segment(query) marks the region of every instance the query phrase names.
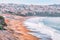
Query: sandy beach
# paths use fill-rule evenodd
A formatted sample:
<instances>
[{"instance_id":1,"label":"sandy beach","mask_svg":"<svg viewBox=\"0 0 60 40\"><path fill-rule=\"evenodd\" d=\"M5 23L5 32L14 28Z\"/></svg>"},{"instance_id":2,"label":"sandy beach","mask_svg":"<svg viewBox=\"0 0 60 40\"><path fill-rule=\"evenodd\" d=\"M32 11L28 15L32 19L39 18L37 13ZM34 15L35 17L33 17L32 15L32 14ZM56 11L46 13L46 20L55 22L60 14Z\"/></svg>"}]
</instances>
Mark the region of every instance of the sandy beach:
<instances>
[{"instance_id":1,"label":"sandy beach","mask_svg":"<svg viewBox=\"0 0 60 40\"><path fill-rule=\"evenodd\" d=\"M8 31L9 34L10 31L10 35L16 39L17 40L38 40L40 39L30 34L27 33L31 31L30 30L26 30L28 29L23 25L23 23L26 19L24 17L14 16L13 15L14 19L8 18L6 18L7 17L8 17L10 16L5 14L5 15L4 14L1 16L6 16L5 17L5 23L7 24L7 27L3 27L7 30L4 31ZM1 35L5 35L2 31L3 34ZM8 40L7 37L3 37L6 38ZM6 35L9 36L7 33ZM19 21L18 19L19 17Z\"/></svg>"}]
</instances>

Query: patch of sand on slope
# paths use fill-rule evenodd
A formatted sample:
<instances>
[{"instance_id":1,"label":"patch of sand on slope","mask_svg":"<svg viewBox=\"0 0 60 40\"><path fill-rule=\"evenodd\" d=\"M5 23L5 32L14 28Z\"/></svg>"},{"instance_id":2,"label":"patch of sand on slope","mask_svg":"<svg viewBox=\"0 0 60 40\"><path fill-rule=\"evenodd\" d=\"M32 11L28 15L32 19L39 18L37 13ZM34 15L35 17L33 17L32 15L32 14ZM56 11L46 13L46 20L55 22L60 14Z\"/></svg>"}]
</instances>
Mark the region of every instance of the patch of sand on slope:
<instances>
[{"instance_id":1,"label":"patch of sand on slope","mask_svg":"<svg viewBox=\"0 0 60 40\"><path fill-rule=\"evenodd\" d=\"M23 24L24 19L20 20L8 19L6 17L5 21L7 25L6 29L13 34L13 36L17 38L17 40L40 40L38 38L30 34L27 33L31 30L27 30L27 28L25 28L25 26Z\"/></svg>"}]
</instances>

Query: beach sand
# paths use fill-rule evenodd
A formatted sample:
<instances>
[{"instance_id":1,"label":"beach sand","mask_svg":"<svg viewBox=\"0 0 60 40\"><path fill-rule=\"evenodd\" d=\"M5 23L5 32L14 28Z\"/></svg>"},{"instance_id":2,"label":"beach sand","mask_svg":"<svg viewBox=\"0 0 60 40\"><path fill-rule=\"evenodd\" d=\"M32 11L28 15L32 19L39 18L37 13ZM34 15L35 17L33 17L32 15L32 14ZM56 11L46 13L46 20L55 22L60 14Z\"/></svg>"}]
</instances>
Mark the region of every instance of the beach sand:
<instances>
[{"instance_id":1,"label":"beach sand","mask_svg":"<svg viewBox=\"0 0 60 40\"><path fill-rule=\"evenodd\" d=\"M38 40L40 39L30 34L27 33L30 32L30 30L26 30L28 29L23 25L23 23L26 19L23 17L20 18L19 16L20 20L14 20L16 19L19 18L15 16L15 19L12 19L5 18L5 21L7 25L8 26L4 28L13 34L11 35L16 38L18 38L15 40ZM8 34L8 36L9 36L9 35Z\"/></svg>"}]
</instances>

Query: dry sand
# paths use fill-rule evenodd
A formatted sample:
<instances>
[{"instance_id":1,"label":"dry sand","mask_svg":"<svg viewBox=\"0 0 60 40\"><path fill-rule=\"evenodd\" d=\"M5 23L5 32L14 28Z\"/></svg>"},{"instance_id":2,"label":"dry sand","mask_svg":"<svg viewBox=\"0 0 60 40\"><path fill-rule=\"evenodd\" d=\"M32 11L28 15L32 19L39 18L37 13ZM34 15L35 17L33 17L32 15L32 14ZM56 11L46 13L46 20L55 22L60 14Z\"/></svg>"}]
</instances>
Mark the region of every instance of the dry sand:
<instances>
[{"instance_id":1,"label":"dry sand","mask_svg":"<svg viewBox=\"0 0 60 40\"><path fill-rule=\"evenodd\" d=\"M16 15L15 16L12 16L14 19L11 19L11 18L5 18L5 21L7 25L7 27L4 27L6 30L3 30L3 31L2 30L0 31L0 40L40 40L36 37L32 35L27 33L30 32L30 30L27 30L27 28L23 25L23 23L26 19L25 17L17 16ZM8 17L9 15L6 15L4 14L3 16L5 16ZM10 16L11 16L11 15Z\"/></svg>"}]
</instances>

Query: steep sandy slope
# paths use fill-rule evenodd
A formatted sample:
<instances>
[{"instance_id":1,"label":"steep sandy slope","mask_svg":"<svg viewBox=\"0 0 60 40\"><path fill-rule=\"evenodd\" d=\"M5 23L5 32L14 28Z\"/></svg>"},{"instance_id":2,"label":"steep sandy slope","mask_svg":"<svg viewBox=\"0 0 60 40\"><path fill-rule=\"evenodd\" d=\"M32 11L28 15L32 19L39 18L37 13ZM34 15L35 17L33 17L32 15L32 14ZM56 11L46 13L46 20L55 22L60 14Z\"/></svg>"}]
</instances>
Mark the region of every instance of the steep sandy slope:
<instances>
[{"instance_id":1,"label":"steep sandy slope","mask_svg":"<svg viewBox=\"0 0 60 40\"><path fill-rule=\"evenodd\" d=\"M24 17L19 17L19 16L12 16L12 18L5 18L5 21L7 25L7 27L4 27L6 30L0 31L0 40L39 40L38 38L30 34L27 33L31 31L26 29L25 26L23 25L24 20L26 19ZM8 17L9 15L1 15L6 17ZM11 14L10 17L11 17ZM14 18L14 19L13 18Z\"/></svg>"}]
</instances>

